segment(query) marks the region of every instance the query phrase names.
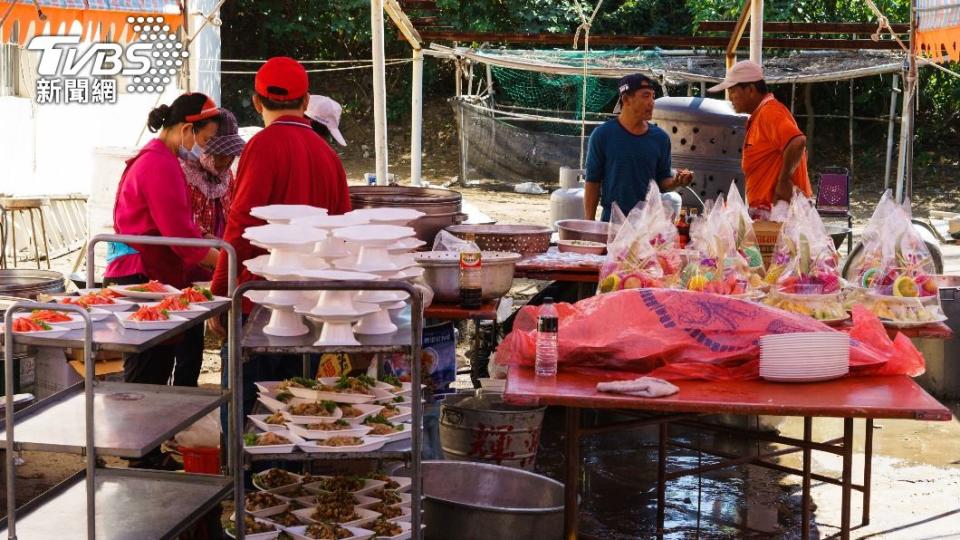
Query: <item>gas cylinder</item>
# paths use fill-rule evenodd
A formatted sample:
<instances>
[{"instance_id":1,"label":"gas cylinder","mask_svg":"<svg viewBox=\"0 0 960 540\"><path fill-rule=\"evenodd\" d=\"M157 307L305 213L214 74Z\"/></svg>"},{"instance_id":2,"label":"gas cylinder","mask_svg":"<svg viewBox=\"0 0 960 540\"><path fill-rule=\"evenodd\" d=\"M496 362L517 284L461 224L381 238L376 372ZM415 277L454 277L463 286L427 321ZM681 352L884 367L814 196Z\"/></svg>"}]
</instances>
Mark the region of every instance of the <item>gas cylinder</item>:
<instances>
[{"instance_id":1,"label":"gas cylinder","mask_svg":"<svg viewBox=\"0 0 960 540\"><path fill-rule=\"evenodd\" d=\"M552 192L550 198L550 226L556 229L556 221L567 219L584 219L584 212L583 202L584 196L584 187L580 179L586 172L582 169L575 169L562 166L559 170L559 180L560 188Z\"/></svg>"}]
</instances>

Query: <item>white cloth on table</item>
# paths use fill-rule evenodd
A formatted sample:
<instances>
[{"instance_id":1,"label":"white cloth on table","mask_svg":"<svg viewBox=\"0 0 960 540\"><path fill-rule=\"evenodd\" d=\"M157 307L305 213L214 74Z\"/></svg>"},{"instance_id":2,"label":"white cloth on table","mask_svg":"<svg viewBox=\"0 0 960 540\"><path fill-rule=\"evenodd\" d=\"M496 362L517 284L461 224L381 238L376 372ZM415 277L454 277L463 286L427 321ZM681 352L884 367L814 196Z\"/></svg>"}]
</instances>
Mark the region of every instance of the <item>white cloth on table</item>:
<instances>
[{"instance_id":1,"label":"white cloth on table","mask_svg":"<svg viewBox=\"0 0 960 540\"><path fill-rule=\"evenodd\" d=\"M602 392L617 393L639 397L653 398L670 396L678 392L679 388L667 381L662 379L651 377L642 377L632 380L603 382L597 383L597 391Z\"/></svg>"}]
</instances>

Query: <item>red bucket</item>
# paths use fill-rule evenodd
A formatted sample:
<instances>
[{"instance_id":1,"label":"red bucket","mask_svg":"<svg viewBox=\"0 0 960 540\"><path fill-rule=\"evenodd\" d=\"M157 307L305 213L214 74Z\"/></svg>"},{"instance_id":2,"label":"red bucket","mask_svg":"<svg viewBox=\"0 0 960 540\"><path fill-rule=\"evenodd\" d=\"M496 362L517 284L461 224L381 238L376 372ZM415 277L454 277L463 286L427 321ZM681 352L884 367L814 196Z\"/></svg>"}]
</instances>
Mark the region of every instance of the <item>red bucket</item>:
<instances>
[{"instance_id":1,"label":"red bucket","mask_svg":"<svg viewBox=\"0 0 960 540\"><path fill-rule=\"evenodd\" d=\"M185 472L189 473L212 474L220 474L220 451L219 447L213 448L202 447L196 448L181 447L180 449L183 460Z\"/></svg>"}]
</instances>

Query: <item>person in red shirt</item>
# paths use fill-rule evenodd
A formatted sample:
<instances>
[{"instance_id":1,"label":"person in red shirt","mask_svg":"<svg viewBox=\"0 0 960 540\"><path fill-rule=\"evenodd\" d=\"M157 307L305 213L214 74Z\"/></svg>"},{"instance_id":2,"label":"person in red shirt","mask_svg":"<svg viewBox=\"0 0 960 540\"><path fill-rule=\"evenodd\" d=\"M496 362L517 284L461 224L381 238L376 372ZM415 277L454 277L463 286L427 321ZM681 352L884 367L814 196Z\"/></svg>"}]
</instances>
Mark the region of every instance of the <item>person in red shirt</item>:
<instances>
[{"instance_id":1,"label":"person in red shirt","mask_svg":"<svg viewBox=\"0 0 960 540\"><path fill-rule=\"evenodd\" d=\"M263 119L266 127L249 140L240 158L235 186L224 237L235 249L240 269L237 284L257 279L241 263L267 252L253 245L241 236L247 228L266 224L263 220L250 216L250 208L276 204L300 204L326 208L330 215L343 214L351 209L345 171L336 152L311 128L311 121L304 116L310 97L307 73L300 63L290 57L273 57L257 71L252 99L254 106ZM255 395L251 380L278 380L300 374L300 356L250 358L244 365L244 395L252 399ZM227 254L221 253L213 278L212 289L215 294L226 295L233 291L227 291ZM213 318L208 326L213 333L224 336L223 324ZM248 314L252 306L245 302L244 313ZM224 360L224 375L228 363Z\"/></svg>"},{"instance_id":2,"label":"person in red shirt","mask_svg":"<svg viewBox=\"0 0 960 540\"><path fill-rule=\"evenodd\" d=\"M255 80L254 107L262 116L266 127L249 140L240 159L233 198L223 238L235 248L241 269L237 284L257 278L242 266L242 262L265 253L241 236L247 228L266 224L263 220L250 216L250 208L275 204L301 204L327 208L330 215L343 214L351 209L345 172L338 156L322 138L313 131L310 120L303 116L310 98L306 71L297 61L287 57L270 58L258 71ZM227 259L225 253L220 256L213 278L213 293L227 295Z\"/></svg>"}]
</instances>

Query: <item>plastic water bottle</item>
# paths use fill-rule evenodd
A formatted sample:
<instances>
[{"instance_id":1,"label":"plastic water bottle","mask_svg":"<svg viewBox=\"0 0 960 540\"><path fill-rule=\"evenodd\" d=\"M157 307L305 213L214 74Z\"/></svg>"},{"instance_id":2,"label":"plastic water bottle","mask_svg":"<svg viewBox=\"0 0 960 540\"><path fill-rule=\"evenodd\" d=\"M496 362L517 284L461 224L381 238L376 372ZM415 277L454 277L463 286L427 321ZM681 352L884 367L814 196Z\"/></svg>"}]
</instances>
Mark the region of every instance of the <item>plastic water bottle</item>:
<instances>
[{"instance_id":1,"label":"plastic water bottle","mask_svg":"<svg viewBox=\"0 0 960 540\"><path fill-rule=\"evenodd\" d=\"M557 372L558 348L558 329L559 323L558 314L552 298L545 298L539 310L538 330L536 347L535 370L537 376L554 377Z\"/></svg>"}]
</instances>

